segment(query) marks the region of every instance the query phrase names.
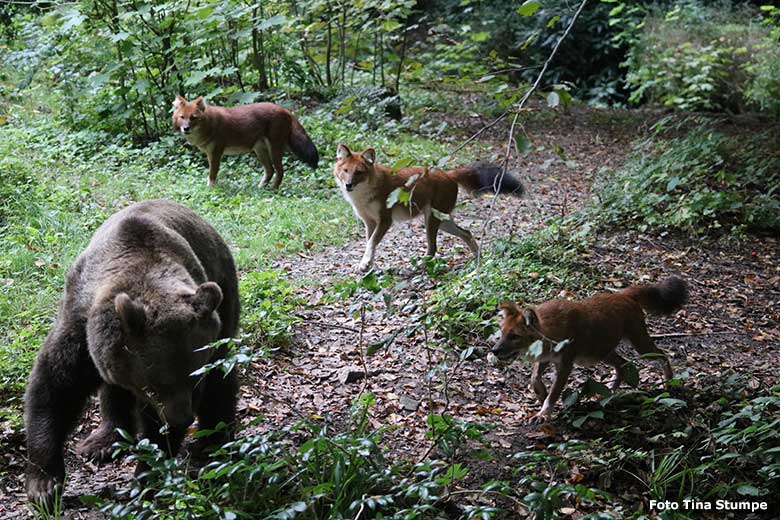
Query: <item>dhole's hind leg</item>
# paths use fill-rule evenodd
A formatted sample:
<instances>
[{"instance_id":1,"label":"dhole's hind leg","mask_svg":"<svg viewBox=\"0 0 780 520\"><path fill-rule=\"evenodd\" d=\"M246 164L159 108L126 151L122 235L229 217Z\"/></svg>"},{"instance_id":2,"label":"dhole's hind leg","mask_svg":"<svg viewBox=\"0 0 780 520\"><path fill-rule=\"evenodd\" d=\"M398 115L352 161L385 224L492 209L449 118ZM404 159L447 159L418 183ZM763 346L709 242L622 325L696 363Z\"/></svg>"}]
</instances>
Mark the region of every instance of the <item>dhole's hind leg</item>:
<instances>
[{"instance_id":1,"label":"dhole's hind leg","mask_svg":"<svg viewBox=\"0 0 780 520\"><path fill-rule=\"evenodd\" d=\"M479 248L471 233L467 230L460 227L451 220L445 220L441 222L440 229L445 232L461 239L466 242L466 243L474 255L478 256L479 252Z\"/></svg>"},{"instance_id":2,"label":"dhole's hind leg","mask_svg":"<svg viewBox=\"0 0 780 520\"><path fill-rule=\"evenodd\" d=\"M618 389L622 380L622 368L625 364L626 360L619 355L613 351L603 361L615 368L615 374L614 379L610 382L609 386L610 390L614 391Z\"/></svg>"},{"instance_id":3,"label":"dhole's hind leg","mask_svg":"<svg viewBox=\"0 0 780 520\"><path fill-rule=\"evenodd\" d=\"M254 149L255 154L265 170L264 176L260 183L260 188L265 187L271 179L274 173L272 162L267 148L262 144L257 144Z\"/></svg>"},{"instance_id":4,"label":"dhole's hind leg","mask_svg":"<svg viewBox=\"0 0 780 520\"><path fill-rule=\"evenodd\" d=\"M665 379L669 380L673 378L673 372L668 358L665 353L656 347L653 339L649 336L646 325L643 319L632 327L628 334L628 339L638 352L643 355L652 355L652 358L660 364L664 374Z\"/></svg>"},{"instance_id":5,"label":"dhole's hind leg","mask_svg":"<svg viewBox=\"0 0 780 520\"><path fill-rule=\"evenodd\" d=\"M437 251L437 236L440 225L442 221L429 212L426 216L425 225L427 240L427 249L426 256L430 257L434 257Z\"/></svg>"},{"instance_id":6,"label":"dhole's hind leg","mask_svg":"<svg viewBox=\"0 0 780 520\"><path fill-rule=\"evenodd\" d=\"M272 184L273 189L277 189L280 185L283 179L284 173L283 162L282 164L283 146L271 147L269 142L269 146L274 169L276 173L274 178L273 185Z\"/></svg>"},{"instance_id":7,"label":"dhole's hind leg","mask_svg":"<svg viewBox=\"0 0 780 520\"><path fill-rule=\"evenodd\" d=\"M547 389L542 378L548 364L547 362L537 362L539 363L534 363L532 371L532 384L531 386L536 396L540 403L544 403L547 396Z\"/></svg>"}]
</instances>

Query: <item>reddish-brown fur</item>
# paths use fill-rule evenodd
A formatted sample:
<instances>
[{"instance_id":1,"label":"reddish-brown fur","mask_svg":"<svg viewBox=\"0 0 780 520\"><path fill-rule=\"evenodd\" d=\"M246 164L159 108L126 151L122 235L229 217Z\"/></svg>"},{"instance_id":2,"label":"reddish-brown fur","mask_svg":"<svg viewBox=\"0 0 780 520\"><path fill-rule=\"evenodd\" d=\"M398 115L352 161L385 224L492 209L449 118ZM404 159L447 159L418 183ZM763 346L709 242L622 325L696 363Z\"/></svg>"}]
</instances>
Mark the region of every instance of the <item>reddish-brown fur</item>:
<instances>
[{"instance_id":1,"label":"reddish-brown fur","mask_svg":"<svg viewBox=\"0 0 780 520\"><path fill-rule=\"evenodd\" d=\"M188 141L207 154L209 163L208 185L216 184L221 158L225 154L255 153L265 170L265 175L261 183L263 187L274 177L273 188L279 187L284 174L282 159L283 153L289 147L298 158L316 169L318 159L317 150L296 118L287 109L272 103L260 103L231 107L207 106L201 96L189 103L180 95L174 102L173 124L175 129L185 135Z\"/></svg>"},{"instance_id":2,"label":"reddish-brown fur","mask_svg":"<svg viewBox=\"0 0 780 520\"><path fill-rule=\"evenodd\" d=\"M417 167L402 168L394 172L390 167L375 162L376 154L373 148L368 148L358 154L342 144L338 146L334 175L345 199L351 204L356 215L365 223L367 246L359 268L366 271L372 264L376 248L394 221L407 220L424 215L428 246L426 255L434 256L437 249L437 234L440 229L464 240L474 254L478 254L478 246L471 233L455 224L450 215L454 209L457 201L459 185L470 191L492 190L500 168L480 163L450 171ZM499 191L517 194L522 194L522 185L510 175L502 176ZM408 202L395 202L389 209L387 202L392 193L401 188L410 194Z\"/></svg>"},{"instance_id":3,"label":"reddish-brown fur","mask_svg":"<svg viewBox=\"0 0 780 520\"><path fill-rule=\"evenodd\" d=\"M542 353L536 357L532 378L532 387L543 406L536 419L545 419L549 417L564 387L574 364L589 366L603 361L614 367L617 372L611 386L613 390L618 388L621 380L621 370L626 361L614 351L621 339L628 339L640 354L652 354L658 357L667 380L672 378L672 370L667 358L655 345L647 330L643 309L668 315L676 311L687 301L687 288L682 280L672 277L657 285L634 286L616 293L603 293L581 301L551 300L532 308L520 308L513 302L506 302L500 306L504 314L501 326L501 337L492 350L499 359L508 360L527 351L534 342L542 341ZM543 372L551 361L557 368L556 378L549 395L542 381ZM556 350L556 346L567 340L566 344Z\"/></svg>"}]
</instances>

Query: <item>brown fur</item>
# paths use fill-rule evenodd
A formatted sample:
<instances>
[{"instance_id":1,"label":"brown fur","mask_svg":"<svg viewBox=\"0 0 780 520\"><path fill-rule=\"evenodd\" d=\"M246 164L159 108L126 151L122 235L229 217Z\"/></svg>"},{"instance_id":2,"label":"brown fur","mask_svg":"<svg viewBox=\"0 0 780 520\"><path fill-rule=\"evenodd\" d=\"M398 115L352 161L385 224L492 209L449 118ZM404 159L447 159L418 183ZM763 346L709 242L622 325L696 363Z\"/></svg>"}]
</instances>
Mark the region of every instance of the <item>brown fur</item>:
<instances>
[{"instance_id":1,"label":"brown fur","mask_svg":"<svg viewBox=\"0 0 780 520\"><path fill-rule=\"evenodd\" d=\"M508 360L525 353L534 342L541 341L543 349L534 366L532 380L532 387L543 406L536 419L549 418L575 363L585 367L604 361L614 367L616 372L610 388L617 389L621 381L621 370L626 361L614 351L622 339L628 339L640 354L652 354L659 356L666 380L671 379L673 375L668 359L655 345L647 330L642 308L669 315L680 309L687 300L687 287L681 279L672 277L657 285L632 286L620 292L599 294L581 301L551 300L532 308L520 308L513 302L502 303L503 316L500 339L491 351L501 360ZM556 364L556 378L549 395L542 381L543 372L550 362ZM569 342L557 351L555 347L565 340Z\"/></svg>"},{"instance_id":2,"label":"brown fur","mask_svg":"<svg viewBox=\"0 0 780 520\"><path fill-rule=\"evenodd\" d=\"M278 188L283 178L284 172L282 158L284 151L289 148L297 157L313 168L317 168L318 156L316 148L302 126L289 111L273 103L258 103L233 107L207 106L201 96L189 103L181 96L177 96L174 102L173 125L175 130L182 133L189 142L207 154L209 165L208 185L214 185L217 181L217 175L223 154L255 153L265 170L265 175L261 183L262 188L274 177L273 188Z\"/></svg>"},{"instance_id":3,"label":"brown fur","mask_svg":"<svg viewBox=\"0 0 780 520\"><path fill-rule=\"evenodd\" d=\"M477 164L450 171L417 167L402 168L394 172L389 167L376 162L374 148L368 148L359 154L343 144L337 148L337 161L334 167L334 175L344 197L353 207L354 213L364 222L367 242L366 250L360 265L360 270L365 271L372 265L376 248L394 221L413 219L422 215L425 219L428 246L426 256L434 256L437 250L437 236L439 229L463 239L474 254L478 254L478 246L471 233L455 224L450 215L456 206L459 185L472 192L490 191L499 179L500 169L491 165ZM499 187L499 192L522 193L522 185L508 174ZM388 198L399 188L411 193L409 203L397 202L388 208Z\"/></svg>"},{"instance_id":4,"label":"brown fur","mask_svg":"<svg viewBox=\"0 0 780 520\"><path fill-rule=\"evenodd\" d=\"M231 254L217 231L192 211L170 201L159 200L137 203L112 216L97 230L90 243L70 268L56 323L44 343L30 375L25 396L25 418L28 460L25 483L30 501L50 508L57 487L62 487L65 474L63 447L70 431L74 428L91 393L99 389L102 421L80 449L89 458L104 459L110 455L112 443L117 440L117 427L135 434L139 422L142 434L174 456L195 414L202 429L213 429L221 422L230 424L234 417L238 388L237 375L213 371L200 380L189 375L203 364L226 355L225 349L198 350L217 339L234 336L238 328L239 304L236 271ZM168 433L161 433L162 424L168 424Z\"/></svg>"}]
</instances>

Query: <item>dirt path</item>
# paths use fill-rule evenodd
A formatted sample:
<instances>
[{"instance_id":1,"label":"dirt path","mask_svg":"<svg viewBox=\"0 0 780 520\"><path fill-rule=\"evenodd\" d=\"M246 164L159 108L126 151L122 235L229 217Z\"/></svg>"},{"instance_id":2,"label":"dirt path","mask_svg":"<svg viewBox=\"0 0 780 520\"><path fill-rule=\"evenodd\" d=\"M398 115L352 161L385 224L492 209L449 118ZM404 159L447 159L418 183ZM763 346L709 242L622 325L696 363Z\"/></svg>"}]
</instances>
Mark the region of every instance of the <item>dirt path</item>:
<instances>
[{"instance_id":1,"label":"dirt path","mask_svg":"<svg viewBox=\"0 0 780 520\"><path fill-rule=\"evenodd\" d=\"M366 311L363 322L354 318L350 299L326 304L321 299L334 282L355 278L363 247L361 223L354 221L354 239L343 248L328 248L316 254L284 258L265 268L281 269L291 281L317 281L302 285L300 294L310 305L299 313L304 317L291 346L277 355L257 362L246 375L239 409L243 420L265 414L264 430L298 421L303 416L342 425L352 402L362 390L375 393L378 402L371 412L371 424L400 426L389 433L393 456L417 458L431 447L426 435L426 415L444 409L454 417L497 425L489 437L497 451L508 453L535 441L541 433L522 420L538 407L527 387L531 367L517 363L508 371L496 370L481 359L464 362L450 376L446 397L437 378L432 381L426 378L432 367L447 358L452 366L458 358L439 349L427 349L424 340L400 337L389 347L365 360L370 376L367 381L343 382L345 371L363 372L358 346L372 344L405 327L424 309L425 301L436 283L412 268L409 259L423 255L425 239L421 221L394 227L379 247L375 266L409 283L396 293L394 304L400 310L388 316L382 304ZM659 340L677 369L688 367L694 374L749 370L763 385L778 378L773 372L780 358L777 353L780 292L780 243L773 239L753 239L734 247L676 239L661 239L626 233L603 239L585 258L604 274L603 287L614 287L640 279L655 280L668 273L681 273L692 282L691 305L675 318L651 321L652 332L694 334ZM574 210L589 198L592 180L601 167L615 167L623 161L642 121L635 113L574 111L571 115L529 125L526 129L534 143L545 143L546 148L511 164L529 185L530 200L494 199L466 199L455 212L457 222L478 234L485 229L482 245L513 232L521 236L542 225L546 217ZM76 444L71 441L66 458L69 477L66 500L73 518L93 518L97 515L77 506L79 494L101 494L125 483L133 473L128 461L97 467L80 460L72 451ZM24 518L21 447L6 451L6 472L20 475L0 496L0 518ZM464 269L470 255L465 246L449 236L440 236L440 250L452 269ZM497 130L485 136L486 150L500 156L504 149L503 134ZM656 385L661 378L652 367L642 365L642 386ZM574 378L581 383L589 373L602 380L608 377L605 369L577 370ZM480 470L494 478L506 469L499 459ZM82 439L96 423L95 409L75 437ZM572 163L567 166L551 146L561 146Z\"/></svg>"}]
</instances>

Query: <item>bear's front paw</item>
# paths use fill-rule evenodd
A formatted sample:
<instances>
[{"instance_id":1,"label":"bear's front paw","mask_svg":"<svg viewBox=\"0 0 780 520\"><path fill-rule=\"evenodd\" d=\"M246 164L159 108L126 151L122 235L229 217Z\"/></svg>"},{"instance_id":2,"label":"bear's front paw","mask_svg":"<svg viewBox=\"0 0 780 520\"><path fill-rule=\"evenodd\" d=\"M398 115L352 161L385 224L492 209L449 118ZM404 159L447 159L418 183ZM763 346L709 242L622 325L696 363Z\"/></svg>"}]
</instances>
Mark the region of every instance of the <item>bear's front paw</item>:
<instances>
[{"instance_id":1,"label":"bear's front paw","mask_svg":"<svg viewBox=\"0 0 780 520\"><path fill-rule=\"evenodd\" d=\"M55 509L61 509L61 500L57 500L57 496L61 499L62 486L55 478L46 476L28 476L26 484L27 491L27 495L30 505L34 512L46 516L57 517Z\"/></svg>"},{"instance_id":2,"label":"bear's front paw","mask_svg":"<svg viewBox=\"0 0 780 520\"><path fill-rule=\"evenodd\" d=\"M80 456L93 461L99 464L111 461L113 450L113 444L121 440L120 436L113 427L110 428L101 426L90 434L81 444L76 451Z\"/></svg>"}]
</instances>

